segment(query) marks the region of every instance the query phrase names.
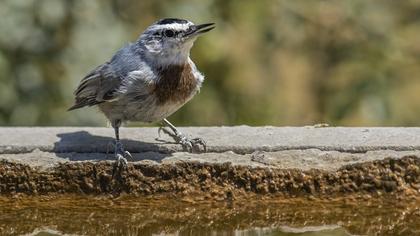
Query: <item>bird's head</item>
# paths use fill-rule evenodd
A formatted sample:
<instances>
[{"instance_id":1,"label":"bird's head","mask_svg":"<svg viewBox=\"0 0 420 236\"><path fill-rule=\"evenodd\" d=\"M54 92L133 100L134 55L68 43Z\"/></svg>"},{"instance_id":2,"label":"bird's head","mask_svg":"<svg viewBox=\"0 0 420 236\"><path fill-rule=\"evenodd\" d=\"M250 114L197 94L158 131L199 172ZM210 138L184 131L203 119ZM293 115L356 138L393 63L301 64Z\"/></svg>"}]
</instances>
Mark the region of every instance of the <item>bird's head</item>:
<instances>
[{"instance_id":1,"label":"bird's head","mask_svg":"<svg viewBox=\"0 0 420 236\"><path fill-rule=\"evenodd\" d=\"M148 60L154 63L162 65L183 64L188 60L189 54L194 42L198 36L213 29L214 29L214 23L202 24L197 25L187 20L171 18L165 18L156 22L147 28L142 34L137 42L143 49Z\"/></svg>"}]
</instances>

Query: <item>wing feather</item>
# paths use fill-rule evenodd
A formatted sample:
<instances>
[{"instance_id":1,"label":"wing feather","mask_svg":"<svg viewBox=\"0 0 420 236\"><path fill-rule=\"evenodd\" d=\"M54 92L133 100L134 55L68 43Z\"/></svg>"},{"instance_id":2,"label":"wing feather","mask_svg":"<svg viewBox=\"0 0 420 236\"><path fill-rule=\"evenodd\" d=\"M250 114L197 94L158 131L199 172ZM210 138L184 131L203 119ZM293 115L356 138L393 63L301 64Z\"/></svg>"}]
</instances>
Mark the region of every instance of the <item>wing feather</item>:
<instances>
[{"instance_id":1,"label":"wing feather","mask_svg":"<svg viewBox=\"0 0 420 236\"><path fill-rule=\"evenodd\" d=\"M99 104L108 101L112 101L116 99L118 95L117 91L121 84L121 81L119 77L113 73L112 69L109 63L106 63L97 67L81 80L77 88L74 92L75 98L75 104L67 110L72 110L80 108L87 106L91 106Z\"/></svg>"},{"instance_id":2,"label":"wing feather","mask_svg":"<svg viewBox=\"0 0 420 236\"><path fill-rule=\"evenodd\" d=\"M93 70L81 80L77 88L74 93L75 97L75 104L68 110L72 110L83 107L96 105L105 102L115 101L125 96L131 97L140 96L145 97L150 91L155 75L148 65L143 62L140 58L135 44L129 44L122 48L113 56L109 62L99 66Z\"/></svg>"}]
</instances>

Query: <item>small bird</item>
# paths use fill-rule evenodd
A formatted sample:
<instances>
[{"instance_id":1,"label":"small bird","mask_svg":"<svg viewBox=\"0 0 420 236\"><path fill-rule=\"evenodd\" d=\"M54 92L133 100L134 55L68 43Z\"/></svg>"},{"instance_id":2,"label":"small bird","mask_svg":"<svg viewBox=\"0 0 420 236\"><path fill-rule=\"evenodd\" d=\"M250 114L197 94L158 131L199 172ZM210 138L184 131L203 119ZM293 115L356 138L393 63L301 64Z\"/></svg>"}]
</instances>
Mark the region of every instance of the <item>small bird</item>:
<instances>
[{"instance_id":1,"label":"small bird","mask_svg":"<svg viewBox=\"0 0 420 236\"><path fill-rule=\"evenodd\" d=\"M205 141L199 138L189 139L166 119L190 100L198 93L205 77L197 69L194 63L190 58L190 50L198 36L215 28L214 23L201 24L197 25L186 19L166 18L158 21L151 25L141 34L136 42L130 43L118 50L114 56L107 62L97 67L82 79L74 93L75 97L75 104L67 110L72 110L84 107L97 105L110 122L115 132L115 154L118 166L127 165L126 157L131 157L130 153L125 151L119 136L119 127L126 121L154 122L161 121L163 126L158 130L168 134L190 152L202 145L205 152L206 146Z\"/></svg>"}]
</instances>

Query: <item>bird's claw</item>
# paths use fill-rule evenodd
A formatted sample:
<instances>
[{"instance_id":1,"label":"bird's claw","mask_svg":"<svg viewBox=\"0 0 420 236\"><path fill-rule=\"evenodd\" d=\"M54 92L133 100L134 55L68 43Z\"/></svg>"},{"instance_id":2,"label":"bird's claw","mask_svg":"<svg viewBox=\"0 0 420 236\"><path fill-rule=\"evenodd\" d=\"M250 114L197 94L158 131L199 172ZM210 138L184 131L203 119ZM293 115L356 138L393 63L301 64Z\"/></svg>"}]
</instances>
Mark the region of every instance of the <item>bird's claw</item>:
<instances>
[{"instance_id":1,"label":"bird's claw","mask_svg":"<svg viewBox=\"0 0 420 236\"><path fill-rule=\"evenodd\" d=\"M115 156L116 158L116 162L120 163L121 161L124 166L127 166L128 162L127 163L127 159L133 160L133 158L130 152L126 151L125 151L122 149L120 149L120 150L116 152Z\"/></svg>"},{"instance_id":2,"label":"bird's claw","mask_svg":"<svg viewBox=\"0 0 420 236\"><path fill-rule=\"evenodd\" d=\"M160 137L162 132L168 135L174 139L176 143L180 143L184 150L186 150L191 153L195 151L200 152L200 146L202 146L203 152L207 152L207 146L205 141L201 138L194 138L190 139L186 136L177 130L173 130L166 128L168 127L161 126L158 130L158 135L160 139Z\"/></svg>"},{"instance_id":3,"label":"bird's claw","mask_svg":"<svg viewBox=\"0 0 420 236\"><path fill-rule=\"evenodd\" d=\"M206 144L204 140L200 138L197 138L189 139L184 136L179 142L182 146L185 149L192 153L195 150L200 150L200 146L202 146L204 152L206 152Z\"/></svg>"},{"instance_id":4,"label":"bird's claw","mask_svg":"<svg viewBox=\"0 0 420 236\"><path fill-rule=\"evenodd\" d=\"M126 151L124 151L124 155L123 156L131 160L133 160L133 158L130 152Z\"/></svg>"},{"instance_id":5,"label":"bird's claw","mask_svg":"<svg viewBox=\"0 0 420 236\"><path fill-rule=\"evenodd\" d=\"M116 156L116 160L115 165L119 168L123 168L127 167L128 163L126 158L122 155L121 154L117 154Z\"/></svg>"},{"instance_id":6,"label":"bird's claw","mask_svg":"<svg viewBox=\"0 0 420 236\"><path fill-rule=\"evenodd\" d=\"M112 173L112 178L114 178L117 174L121 174L122 170L126 170L128 167L128 163L127 158L128 158L132 159L132 155L127 151L125 151L121 154L122 153L116 153L115 156L116 160L114 163L114 165Z\"/></svg>"},{"instance_id":7,"label":"bird's claw","mask_svg":"<svg viewBox=\"0 0 420 236\"><path fill-rule=\"evenodd\" d=\"M116 154L116 160L113 165L112 175L112 179L116 178L117 176L121 176L122 171L126 169L127 169L128 165L127 159L122 155L120 154Z\"/></svg>"},{"instance_id":8,"label":"bird's claw","mask_svg":"<svg viewBox=\"0 0 420 236\"><path fill-rule=\"evenodd\" d=\"M124 150L122 143L119 141L114 142L116 143L109 143L107 147L107 153L109 153L109 147L111 146L114 148L115 158L116 159L114 163L113 173L112 175L114 178L117 173L121 173L122 170L127 169L128 165L128 163L127 159L131 159L132 160L133 158L130 152Z\"/></svg>"},{"instance_id":9,"label":"bird's claw","mask_svg":"<svg viewBox=\"0 0 420 236\"><path fill-rule=\"evenodd\" d=\"M133 158L130 152L124 150L122 143L118 141L114 142L116 143L109 142L107 146L107 150L106 152L108 155L109 151L111 145L114 149L116 159L118 159L118 155L119 155L124 158L127 158L132 160Z\"/></svg>"}]
</instances>

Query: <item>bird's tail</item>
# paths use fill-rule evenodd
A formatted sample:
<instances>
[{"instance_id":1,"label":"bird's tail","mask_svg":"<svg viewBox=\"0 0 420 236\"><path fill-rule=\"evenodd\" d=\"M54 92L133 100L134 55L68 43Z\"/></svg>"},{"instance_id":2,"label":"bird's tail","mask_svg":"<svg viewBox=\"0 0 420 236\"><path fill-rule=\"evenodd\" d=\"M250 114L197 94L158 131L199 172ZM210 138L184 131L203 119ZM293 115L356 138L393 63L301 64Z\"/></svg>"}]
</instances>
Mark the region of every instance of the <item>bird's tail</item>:
<instances>
[{"instance_id":1,"label":"bird's tail","mask_svg":"<svg viewBox=\"0 0 420 236\"><path fill-rule=\"evenodd\" d=\"M85 105L79 104L74 104L74 105L67 109L67 111L70 111L81 108Z\"/></svg>"}]
</instances>

